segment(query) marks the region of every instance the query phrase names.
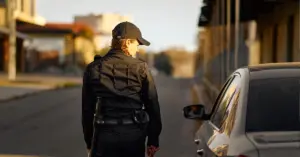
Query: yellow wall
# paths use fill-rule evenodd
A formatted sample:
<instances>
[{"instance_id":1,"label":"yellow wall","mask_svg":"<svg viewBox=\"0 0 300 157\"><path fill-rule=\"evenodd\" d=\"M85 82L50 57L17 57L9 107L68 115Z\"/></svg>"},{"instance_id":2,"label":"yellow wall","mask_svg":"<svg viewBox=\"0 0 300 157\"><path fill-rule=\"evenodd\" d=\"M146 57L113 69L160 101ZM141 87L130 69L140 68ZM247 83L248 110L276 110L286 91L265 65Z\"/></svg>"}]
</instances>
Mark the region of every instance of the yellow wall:
<instances>
[{"instance_id":1,"label":"yellow wall","mask_svg":"<svg viewBox=\"0 0 300 157\"><path fill-rule=\"evenodd\" d=\"M299 52L299 7L298 2L287 2L287 3L280 6L277 6L274 10L274 12L264 15L259 16L258 21L257 19L258 27L258 34L262 34L263 37L260 39L261 43L261 52L260 52L263 57L262 60L263 63L272 61L273 45L273 30L275 25L277 24L278 26L277 35L277 46L276 44L277 60L279 62L286 62L287 52L287 25L289 16L294 15L294 29L293 50L293 56L294 60L292 61L300 61Z\"/></svg>"},{"instance_id":2,"label":"yellow wall","mask_svg":"<svg viewBox=\"0 0 300 157\"><path fill-rule=\"evenodd\" d=\"M293 52L294 50L294 55L295 61L300 61L300 23L299 25L300 21L300 12L298 7L297 13L295 15L295 20L294 35L294 48Z\"/></svg>"},{"instance_id":3,"label":"yellow wall","mask_svg":"<svg viewBox=\"0 0 300 157\"><path fill-rule=\"evenodd\" d=\"M81 62L85 64L88 64L94 60L95 50L95 45L92 43L94 42L83 37L77 37L75 40L75 49L77 53L77 57L78 56L81 58L80 61Z\"/></svg>"},{"instance_id":4,"label":"yellow wall","mask_svg":"<svg viewBox=\"0 0 300 157\"><path fill-rule=\"evenodd\" d=\"M266 63L271 62L271 58L272 44L272 34L273 36L272 31L274 30L270 27L271 28L267 28L262 32L261 45L261 49L262 55L261 53L262 58L261 58L263 63Z\"/></svg>"},{"instance_id":5,"label":"yellow wall","mask_svg":"<svg viewBox=\"0 0 300 157\"><path fill-rule=\"evenodd\" d=\"M250 65L256 64L263 63L273 62L273 38L276 38L277 42L275 46L276 52L276 58L277 62L287 62L287 57L288 37L287 30L288 18L292 15L294 15L294 39L292 39L293 43L293 61L300 61L300 41L299 8L298 2L294 1L286 1L285 4L279 5L275 8L273 12L266 14L259 15L258 19L256 21L252 21L246 22L240 24L240 29L247 28L248 34L247 39L242 39L242 41L245 40L249 49L249 59L248 61ZM226 38L222 39L222 32L224 32L223 36L227 36L226 29L227 31L226 26L210 26L204 27L205 33L200 34L206 37L198 37L204 39L200 44L204 44L204 46L198 49L205 52L200 52L203 56L203 60L204 64L208 62L215 57L220 53L222 49L227 48ZM230 41L232 50L234 50L235 35L235 26L231 24L231 39ZM274 31L275 25L277 25L277 36L275 37L273 33ZM215 15L216 11L215 9L212 18L217 18ZM251 25L252 22L256 25ZM252 32L251 34L250 29Z\"/></svg>"},{"instance_id":6,"label":"yellow wall","mask_svg":"<svg viewBox=\"0 0 300 157\"><path fill-rule=\"evenodd\" d=\"M28 16L32 16L32 17L36 15L32 14L33 13L35 12L35 1L37 0L16 0L16 10L23 13L24 14L26 14Z\"/></svg>"},{"instance_id":7,"label":"yellow wall","mask_svg":"<svg viewBox=\"0 0 300 157\"><path fill-rule=\"evenodd\" d=\"M95 51L95 47L93 41L87 39L83 37L77 37L74 39L73 39L71 34L31 34L31 37L50 37L48 38L55 37L59 37L64 38L64 49L63 54L64 52L65 59L64 61L68 63L72 63L73 55L74 51L76 54L76 61L82 63L87 64L93 61Z\"/></svg>"},{"instance_id":8,"label":"yellow wall","mask_svg":"<svg viewBox=\"0 0 300 157\"><path fill-rule=\"evenodd\" d=\"M5 27L6 25L6 18L7 20L6 15L6 9L2 7L0 7L0 25L1 27Z\"/></svg>"},{"instance_id":9,"label":"yellow wall","mask_svg":"<svg viewBox=\"0 0 300 157\"><path fill-rule=\"evenodd\" d=\"M277 44L276 49L277 47L277 62L284 62L286 61L287 39L287 34L286 29L287 31L287 25L285 20L280 22L279 21L278 29ZM271 45L272 47L272 42Z\"/></svg>"}]
</instances>

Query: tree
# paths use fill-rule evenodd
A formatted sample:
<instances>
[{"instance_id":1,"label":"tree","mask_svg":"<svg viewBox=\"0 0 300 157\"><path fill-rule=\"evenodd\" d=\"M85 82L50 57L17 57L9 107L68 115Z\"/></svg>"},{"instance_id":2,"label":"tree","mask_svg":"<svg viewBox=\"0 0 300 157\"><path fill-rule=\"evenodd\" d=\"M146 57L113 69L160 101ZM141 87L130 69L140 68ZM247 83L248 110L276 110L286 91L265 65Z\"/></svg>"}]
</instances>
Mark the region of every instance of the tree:
<instances>
[{"instance_id":1,"label":"tree","mask_svg":"<svg viewBox=\"0 0 300 157\"><path fill-rule=\"evenodd\" d=\"M154 63L154 67L158 70L162 72L163 72L168 75L172 75L173 71L173 67L171 63L170 57L164 52L160 53L155 55Z\"/></svg>"},{"instance_id":2,"label":"tree","mask_svg":"<svg viewBox=\"0 0 300 157\"><path fill-rule=\"evenodd\" d=\"M194 62L196 55L195 57L195 53L192 53L183 48L179 47L170 47L163 52L157 55L155 61L155 66L157 69L158 70L163 71L167 74L169 74L177 77L180 76L185 76L183 77L189 76L194 74Z\"/></svg>"}]
</instances>

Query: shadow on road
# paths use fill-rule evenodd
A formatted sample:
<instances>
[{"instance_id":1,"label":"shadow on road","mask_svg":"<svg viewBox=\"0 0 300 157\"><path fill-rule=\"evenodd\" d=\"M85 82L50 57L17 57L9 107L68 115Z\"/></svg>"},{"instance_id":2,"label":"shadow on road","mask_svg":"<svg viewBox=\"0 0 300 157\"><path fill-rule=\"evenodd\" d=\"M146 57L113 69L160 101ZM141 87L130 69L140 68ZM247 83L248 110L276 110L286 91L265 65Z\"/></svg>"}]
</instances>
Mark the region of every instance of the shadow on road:
<instances>
[{"instance_id":1,"label":"shadow on road","mask_svg":"<svg viewBox=\"0 0 300 157\"><path fill-rule=\"evenodd\" d=\"M30 155L16 154L0 154L0 157L54 157L52 156L45 156L31 155Z\"/></svg>"},{"instance_id":2,"label":"shadow on road","mask_svg":"<svg viewBox=\"0 0 300 157\"><path fill-rule=\"evenodd\" d=\"M86 156L85 144L83 138L81 123L81 87L66 89L62 90L45 92L10 102L0 103L0 153L0 157L81 157ZM163 124L163 130L160 139L160 143L161 150L158 152L156 157L186 157L195 156L194 133L195 125L195 121L184 119L182 113L183 107L192 103L190 93L191 79L176 79L158 75L155 79L157 87L161 109Z\"/></svg>"}]
</instances>

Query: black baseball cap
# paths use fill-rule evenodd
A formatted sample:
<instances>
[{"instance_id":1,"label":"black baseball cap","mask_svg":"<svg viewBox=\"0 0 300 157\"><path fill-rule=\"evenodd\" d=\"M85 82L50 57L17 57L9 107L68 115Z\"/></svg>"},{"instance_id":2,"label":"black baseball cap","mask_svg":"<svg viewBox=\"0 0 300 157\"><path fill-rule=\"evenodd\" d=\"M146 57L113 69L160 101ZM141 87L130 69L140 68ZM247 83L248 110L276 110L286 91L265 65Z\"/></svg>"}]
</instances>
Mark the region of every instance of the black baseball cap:
<instances>
[{"instance_id":1,"label":"black baseball cap","mask_svg":"<svg viewBox=\"0 0 300 157\"><path fill-rule=\"evenodd\" d=\"M135 25L133 23L129 22L125 21L127 22L122 22L115 26L115 27L112 31L113 38L118 39L136 39L139 43L140 45L144 45L149 46L150 44L150 42L143 38L140 29Z\"/></svg>"}]
</instances>

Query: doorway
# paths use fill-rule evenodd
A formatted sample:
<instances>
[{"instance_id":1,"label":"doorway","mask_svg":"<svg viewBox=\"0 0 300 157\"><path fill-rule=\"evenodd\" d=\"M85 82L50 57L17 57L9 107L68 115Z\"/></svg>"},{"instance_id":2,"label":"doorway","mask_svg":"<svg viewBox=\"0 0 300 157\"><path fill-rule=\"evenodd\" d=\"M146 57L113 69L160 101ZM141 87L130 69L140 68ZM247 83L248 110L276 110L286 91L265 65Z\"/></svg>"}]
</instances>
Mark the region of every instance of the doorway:
<instances>
[{"instance_id":1,"label":"doorway","mask_svg":"<svg viewBox=\"0 0 300 157\"><path fill-rule=\"evenodd\" d=\"M3 72L5 69L5 53L6 55L5 47L5 43L6 39L4 35L0 35L0 72Z\"/></svg>"},{"instance_id":2,"label":"doorway","mask_svg":"<svg viewBox=\"0 0 300 157\"><path fill-rule=\"evenodd\" d=\"M288 62L292 62L293 60L293 54L294 38L294 16L292 15L290 16L289 16L287 24L287 54L286 61Z\"/></svg>"}]
</instances>

